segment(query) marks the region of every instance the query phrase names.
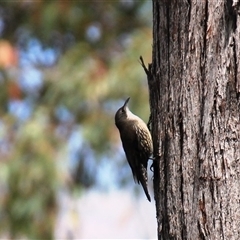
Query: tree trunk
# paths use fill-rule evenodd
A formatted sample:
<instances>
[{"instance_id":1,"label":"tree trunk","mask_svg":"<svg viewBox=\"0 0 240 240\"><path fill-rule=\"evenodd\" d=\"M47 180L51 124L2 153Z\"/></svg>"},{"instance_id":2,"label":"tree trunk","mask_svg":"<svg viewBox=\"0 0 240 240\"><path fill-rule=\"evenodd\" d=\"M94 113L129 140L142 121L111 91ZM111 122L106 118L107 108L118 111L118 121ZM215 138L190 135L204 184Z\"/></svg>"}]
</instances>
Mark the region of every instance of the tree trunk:
<instances>
[{"instance_id":1,"label":"tree trunk","mask_svg":"<svg viewBox=\"0 0 240 240\"><path fill-rule=\"evenodd\" d=\"M166 240L171 239L240 239L240 79L240 19L238 13L238 2L226 0L153 0L153 59L147 70L150 95L150 101L152 125L152 133L154 145L154 186L158 226L158 238Z\"/></svg>"}]
</instances>

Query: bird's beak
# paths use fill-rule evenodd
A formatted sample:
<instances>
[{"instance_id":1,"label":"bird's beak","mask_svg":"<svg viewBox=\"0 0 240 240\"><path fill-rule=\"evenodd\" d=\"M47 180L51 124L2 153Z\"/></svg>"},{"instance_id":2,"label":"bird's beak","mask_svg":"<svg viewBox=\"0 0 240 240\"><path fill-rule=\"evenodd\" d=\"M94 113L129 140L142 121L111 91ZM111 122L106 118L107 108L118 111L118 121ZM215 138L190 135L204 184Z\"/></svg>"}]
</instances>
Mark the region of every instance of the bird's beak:
<instances>
[{"instance_id":1,"label":"bird's beak","mask_svg":"<svg viewBox=\"0 0 240 240\"><path fill-rule=\"evenodd\" d=\"M128 103L130 99L130 98L131 97L127 98L123 106L124 109L126 109Z\"/></svg>"}]
</instances>

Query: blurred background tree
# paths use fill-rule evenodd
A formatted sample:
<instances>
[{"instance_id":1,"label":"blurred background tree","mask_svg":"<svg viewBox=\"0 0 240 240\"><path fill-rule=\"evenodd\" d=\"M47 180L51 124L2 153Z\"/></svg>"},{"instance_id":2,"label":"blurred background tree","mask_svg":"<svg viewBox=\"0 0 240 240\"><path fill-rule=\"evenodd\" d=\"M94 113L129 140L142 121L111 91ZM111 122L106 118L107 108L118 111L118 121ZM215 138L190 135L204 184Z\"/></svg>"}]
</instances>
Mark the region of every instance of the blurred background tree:
<instances>
[{"instance_id":1,"label":"blurred background tree","mask_svg":"<svg viewBox=\"0 0 240 240\"><path fill-rule=\"evenodd\" d=\"M84 190L93 187L104 190L128 185L132 187L132 177L125 159L114 122L114 115L126 97L131 96L131 109L147 121L148 117L148 93L146 77L138 61L141 54L147 63L151 61L151 1L135 1L131 0L107 1L45 1L41 0L31 1L20 0L18 1L0 1L0 103L0 177L1 181L0 215L2 232L13 238L20 236L37 239L52 239L57 205L57 193L63 188Z\"/></svg>"}]
</instances>

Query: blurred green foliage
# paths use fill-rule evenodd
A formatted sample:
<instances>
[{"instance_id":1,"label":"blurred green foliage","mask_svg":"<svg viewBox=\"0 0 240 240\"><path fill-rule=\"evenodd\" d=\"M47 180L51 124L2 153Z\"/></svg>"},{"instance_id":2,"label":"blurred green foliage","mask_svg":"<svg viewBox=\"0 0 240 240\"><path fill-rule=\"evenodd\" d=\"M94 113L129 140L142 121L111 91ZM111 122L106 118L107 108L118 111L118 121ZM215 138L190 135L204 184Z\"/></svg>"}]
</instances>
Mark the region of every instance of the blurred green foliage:
<instances>
[{"instance_id":1,"label":"blurred green foliage","mask_svg":"<svg viewBox=\"0 0 240 240\"><path fill-rule=\"evenodd\" d=\"M57 182L57 175L55 163L54 148L55 144L51 134L49 134L47 124L39 121L40 119L34 117L25 123L14 138L13 142L14 148L7 158L8 168L5 168L6 173L7 191L3 201L4 211L4 215L1 221L1 230L4 231L8 230L11 234L10 238L15 239L19 237L19 233L25 234L32 239L52 239L52 238L56 208L56 198L55 194L58 183Z\"/></svg>"},{"instance_id":2,"label":"blurred green foliage","mask_svg":"<svg viewBox=\"0 0 240 240\"><path fill-rule=\"evenodd\" d=\"M70 187L76 182L83 189L97 184L97 171L103 158L109 158L109 164L117 164L114 168L119 181L123 183L129 176L132 182L132 177L129 170L129 175L119 174L122 162L114 159L121 158L119 136L114 123L114 114L121 105L126 97L131 96L130 108L147 122L148 118L148 92L145 74L138 60L141 54L147 63L151 61L151 1L69 1L30 1L0 1L0 41L8 41L13 47L18 49L18 63L12 66L0 66L0 98L1 102L0 111L0 189L1 193L0 206L1 232L12 238L25 237L32 239L52 239L57 209L56 193L64 186ZM69 164L68 143L72 133L77 131L81 139L80 147L75 157L77 161L74 166L71 178L69 178ZM22 85L21 76L29 75L29 67L42 73L42 83L40 87L30 90ZM28 108L29 116L21 119L9 107L11 102L21 102L28 103L22 108ZM41 51L37 51L34 42L41 47ZM48 52L52 52L53 60L49 60Z\"/></svg>"}]
</instances>

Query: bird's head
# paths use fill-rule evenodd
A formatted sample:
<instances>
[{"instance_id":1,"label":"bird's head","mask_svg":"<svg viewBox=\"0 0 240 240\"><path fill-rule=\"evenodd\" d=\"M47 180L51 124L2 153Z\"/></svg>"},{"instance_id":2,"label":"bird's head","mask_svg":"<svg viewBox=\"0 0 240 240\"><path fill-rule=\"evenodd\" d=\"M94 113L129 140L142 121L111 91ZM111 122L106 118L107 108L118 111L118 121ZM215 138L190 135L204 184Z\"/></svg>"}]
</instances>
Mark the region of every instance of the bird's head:
<instances>
[{"instance_id":1,"label":"bird's head","mask_svg":"<svg viewBox=\"0 0 240 240\"><path fill-rule=\"evenodd\" d=\"M129 109L127 105L130 99L130 98L131 97L127 98L123 106L119 108L115 115L115 123L117 127L132 114Z\"/></svg>"}]
</instances>

